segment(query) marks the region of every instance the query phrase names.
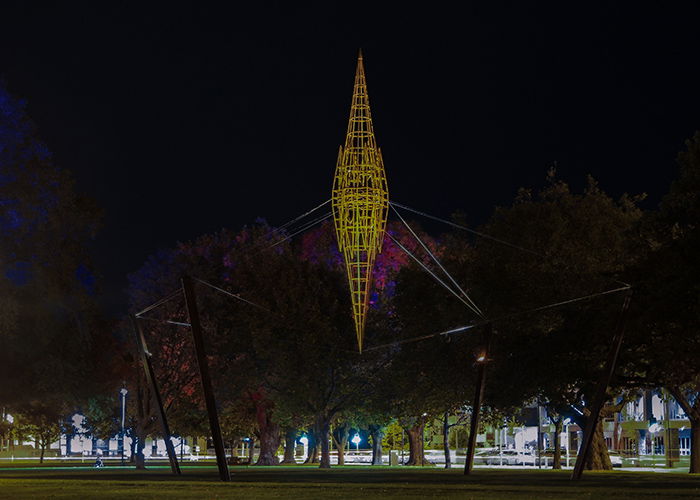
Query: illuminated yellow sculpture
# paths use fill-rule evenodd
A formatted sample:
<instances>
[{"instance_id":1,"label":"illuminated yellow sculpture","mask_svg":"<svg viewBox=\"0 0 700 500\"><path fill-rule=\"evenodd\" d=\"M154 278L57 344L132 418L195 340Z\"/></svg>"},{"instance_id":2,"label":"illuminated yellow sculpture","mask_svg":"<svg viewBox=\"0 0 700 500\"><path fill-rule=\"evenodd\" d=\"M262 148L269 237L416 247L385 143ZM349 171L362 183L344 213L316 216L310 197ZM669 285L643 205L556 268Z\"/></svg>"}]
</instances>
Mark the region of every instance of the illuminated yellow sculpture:
<instances>
[{"instance_id":1,"label":"illuminated yellow sculpture","mask_svg":"<svg viewBox=\"0 0 700 500\"><path fill-rule=\"evenodd\" d=\"M388 196L387 183L380 149L377 148L373 129L361 51L358 58L350 116L344 148L340 147L333 185L332 200L334 219L339 248L344 256L350 288L358 346L362 352L366 315L368 309L372 270L376 254L381 251L388 212Z\"/></svg>"}]
</instances>

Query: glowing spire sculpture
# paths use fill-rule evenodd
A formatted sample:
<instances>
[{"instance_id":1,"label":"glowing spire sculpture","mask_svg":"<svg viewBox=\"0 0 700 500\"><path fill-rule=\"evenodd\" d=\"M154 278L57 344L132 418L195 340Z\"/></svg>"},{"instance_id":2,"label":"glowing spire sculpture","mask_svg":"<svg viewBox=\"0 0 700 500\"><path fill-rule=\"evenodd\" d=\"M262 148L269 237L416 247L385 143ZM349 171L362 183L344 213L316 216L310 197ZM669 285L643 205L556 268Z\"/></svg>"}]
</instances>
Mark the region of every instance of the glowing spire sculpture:
<instances>
[{"instance_id":1,"label":"glowing spire sculpture","mask_svg":"<svg viewBox=\"0 0 700 500\"><path fill-rule=\"evenodd\" d=\"M377 253L381 252L388 212L388 191L381 151L376 145L373 129L362 56L360 51L358 59L349 121L344 149L340 147L335 174L332 195L333 214L339 249L344 256L350 289L358 346L362 352L366 315L368 310L372 270Z\"/></svg>"}]
</instances>

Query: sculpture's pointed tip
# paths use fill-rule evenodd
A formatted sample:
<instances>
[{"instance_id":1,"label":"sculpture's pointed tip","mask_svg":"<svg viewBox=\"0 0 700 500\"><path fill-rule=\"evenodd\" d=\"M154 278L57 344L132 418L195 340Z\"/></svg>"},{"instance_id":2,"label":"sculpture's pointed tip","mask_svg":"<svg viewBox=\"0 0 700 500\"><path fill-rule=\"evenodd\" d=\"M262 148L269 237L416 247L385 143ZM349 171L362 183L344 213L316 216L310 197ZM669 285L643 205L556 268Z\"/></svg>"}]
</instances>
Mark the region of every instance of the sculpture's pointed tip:
<instances>
[{"instance_id":1,"label":"sculpture's pointed tip","mask_svg":"<svg viewBox=\"0 0 700 500\"><path fill-rule=\"evenodd\" d=\"M358 55L356 71L356 78L360 75L364 75L364 66L362 50L361 47L358 51Z\"/></svg>"}]
</instances>

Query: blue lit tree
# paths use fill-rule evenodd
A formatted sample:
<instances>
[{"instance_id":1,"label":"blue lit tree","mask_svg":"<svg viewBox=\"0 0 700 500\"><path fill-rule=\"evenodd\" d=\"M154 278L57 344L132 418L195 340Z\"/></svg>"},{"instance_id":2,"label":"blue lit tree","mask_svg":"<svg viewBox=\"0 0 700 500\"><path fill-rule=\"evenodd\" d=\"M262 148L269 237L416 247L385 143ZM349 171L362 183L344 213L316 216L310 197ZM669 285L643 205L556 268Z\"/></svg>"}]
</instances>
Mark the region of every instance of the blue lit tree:
<instances>
[{"instance_id":1,"label":"blue lit tree","mask_svg":"<svg viewBox=\"0 0 700 500\"><path fill-rule=\"evenodd\" d=\"M0 83L0 379L0 402L15 408L38 399L55 398L62 401L68 393L75 395L83 390L86 384L82 371L93 366L95 341L91 333L91 325L96 317L94 304L95 278L87 257L86 243L97 230L97 211L92 204L75 193L73 179L69 173L56 167L45 144L37 138L35 127L27 115L24 103L16 99Z\"/></svg>"}]
</instances>

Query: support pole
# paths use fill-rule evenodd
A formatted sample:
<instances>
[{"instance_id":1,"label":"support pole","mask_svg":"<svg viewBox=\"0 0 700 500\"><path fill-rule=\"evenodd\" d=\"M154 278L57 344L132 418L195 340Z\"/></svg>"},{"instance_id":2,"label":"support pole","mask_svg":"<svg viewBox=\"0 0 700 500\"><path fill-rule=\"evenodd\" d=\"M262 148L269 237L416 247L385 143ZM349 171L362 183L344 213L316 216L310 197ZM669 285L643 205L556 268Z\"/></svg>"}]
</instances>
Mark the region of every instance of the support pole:
<instances>
[{"instance_id":1,"label":"support pole","mask_svg":"<svg viewBox=\"0 0 700 500\"><path fill-rule=\"evenodd\" d=\"M480 417L480 410L482 403L485 381L485 371L489 353L492 330L492 324L488 322L485 326L483 347L477 359L477 374L476 389L473 404L473 408L470 425L470 431L468 439L467 455L465 462L464 474L468 475L471 473L476 444L476 439Z\"/></svg>"},{"instance_id":2,"label":"support pole","mask_svg":"<svg viewBox=\"0 0 700 500\"><path fill-rule=\"evenodd\" d=\"M230 471L226 462L225 450L211 380L207 359L205 352L202 331L193 284L190 276L183 276L181 280L194 341L194 346L202 384L210 427L216 455L220 478L223 481L231 481Z\"/></svg>"},{"instance_id":3,"label":"support pole","mask_svg":"<svg viewBox=\"0 0 700 500\"><path fill-rule=\"evenodd\" d=\"M143 332L140 325L137 320L136 316L131 316L133 326L136 338L137 349L142 363L147 383L152 393L156 405L157 415L161 428L170 464L173 474L180 475L181 471L179 465L171 439L171 435L160 393L154 373L153 368Z\"/></svg>"},{"instance_id":4,"label":"support pole","mask_svg":"<svg viewBox=\"0 0 700 500\"><path fill-rule=\"evenodd\" d=\"M606 400L606 393L614 372L622 343L632 293L630 289L626 294L622 308L611 344L610 349L597 391L591 405L590 414L587 419L583 435L583 442L575 464L571 479L578 480L581 478L590 449L598 421L600 412Z\"/></svg>"}]
</instances>

